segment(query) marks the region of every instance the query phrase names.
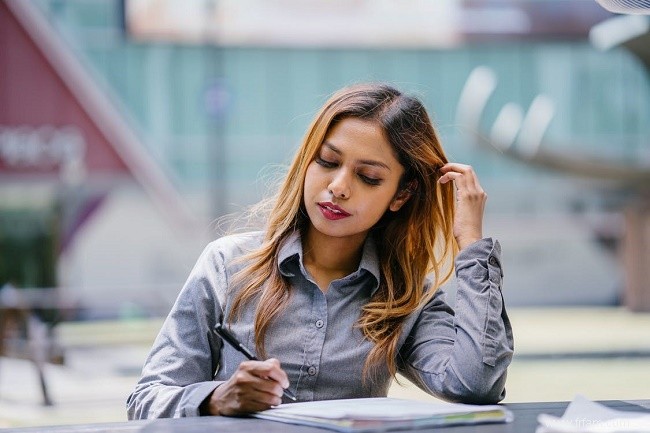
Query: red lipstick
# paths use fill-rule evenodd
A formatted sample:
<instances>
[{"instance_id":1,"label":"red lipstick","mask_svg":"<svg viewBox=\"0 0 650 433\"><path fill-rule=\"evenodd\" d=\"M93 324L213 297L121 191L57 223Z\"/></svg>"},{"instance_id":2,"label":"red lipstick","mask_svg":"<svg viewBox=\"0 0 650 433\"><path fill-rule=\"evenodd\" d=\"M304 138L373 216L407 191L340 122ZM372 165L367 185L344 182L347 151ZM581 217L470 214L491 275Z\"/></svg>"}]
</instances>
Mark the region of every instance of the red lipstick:
<instances>
[{"instance_id":1,"label":"red lipstick","mask_svg":"<svg viewBox=\"0 0 650 433\"><path fill-rule=\"evenodd\" d=\"M330 220L338 220L352 215L350 214L340 207L330 202L319 202L318 205L324 217Z\"/></svg>"}]
</instances>

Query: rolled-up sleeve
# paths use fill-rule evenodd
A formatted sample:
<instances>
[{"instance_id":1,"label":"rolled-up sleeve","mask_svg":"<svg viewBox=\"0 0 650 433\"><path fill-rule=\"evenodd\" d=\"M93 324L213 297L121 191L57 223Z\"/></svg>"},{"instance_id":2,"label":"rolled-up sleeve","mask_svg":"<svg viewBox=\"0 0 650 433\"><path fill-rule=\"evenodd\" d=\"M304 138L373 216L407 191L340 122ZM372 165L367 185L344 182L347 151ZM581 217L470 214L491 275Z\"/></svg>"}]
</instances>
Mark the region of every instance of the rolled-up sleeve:
<instances>
[{"instance_id":1,"label":"rolled-up sleeve","mask_svg":"<svg viewBox=\"0 0 650 433\"><path fill-rule=\"evenodd\" d=\"M215 288L227 286L226 275L224 270L223 259L214 248L208 247L201 255L163 325L144 364L141 378L134 391L127 400L127 414L129 419L198 416L200 405L221 382L213 381L214 373L219 359L220 341L213 333L215 324L221 320L222 312L221 304L215 292Z\"/></svg>"},{"instance_id":2,"label":"rolled-up sleeve","mask_svg":"<svg viewBox=\"0 0 650 433\"><path fill-rule=\"evenodd\" d=\"M501 250L498 241L486 238L469 246L459 253L455 261L457 286L455 311L445 301L443 292L439 290L418 315L400 350L402 373L424 390L447 400L480 404L495 403L505 398L505 385L507 370L512 358L514 347L512 329L506 311L501 290L502 286Z\"/></svg>"}]
</instances>

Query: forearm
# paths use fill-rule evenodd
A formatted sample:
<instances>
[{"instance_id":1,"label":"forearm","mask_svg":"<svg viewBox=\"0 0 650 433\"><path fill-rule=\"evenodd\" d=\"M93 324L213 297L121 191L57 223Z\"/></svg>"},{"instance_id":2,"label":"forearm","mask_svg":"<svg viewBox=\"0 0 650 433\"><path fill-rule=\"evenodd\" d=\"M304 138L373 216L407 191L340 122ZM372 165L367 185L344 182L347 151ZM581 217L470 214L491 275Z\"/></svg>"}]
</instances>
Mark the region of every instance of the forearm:
<instances>
[{"instance_id":1,"label":"forearm","mask_svg":"<svg viewBox=\"0 0 650 433\"><path fill-rule=\"evenodd\" d=\"M450 400L472 403L494 403L504 398L506 372L512 358L513 348L512 332L501 294L501 284L500 249L498 243L485 239L467 247L456 259L457 289L455 312L441 300L422 314L414 334L413 343L406 368L407 375L421 387L429 392Z\"/></svg>"},{"instance_id":2,"label":"forearm","mask_svg":"<svg viewBox=\"0 0 650 433\"><path fill-rule=\"evenodd\" d=\"M209 381L196 383L183 387L179 386L167 385L160 383L140 383L129 397L127 401L127 415L129 420L142 419L201 416L200 406L221 382Z\"/></svg>"},{"instance_id":3,"label":"forearm","mask_svg":"<svg viewBox=\"0 0 650 433\"><path fill-rule=\"evenodd\" d=\"M199 407L203 401L220 383L212 380L217 367L220 354L220 346L210 331L213 327L218 306L209 295L210 291L201 285L188 284L181 293L161 329L144 364L141 377L127 403L127 412L129 419L195 416L199 416Z\"/></svg>"}]
</instances>

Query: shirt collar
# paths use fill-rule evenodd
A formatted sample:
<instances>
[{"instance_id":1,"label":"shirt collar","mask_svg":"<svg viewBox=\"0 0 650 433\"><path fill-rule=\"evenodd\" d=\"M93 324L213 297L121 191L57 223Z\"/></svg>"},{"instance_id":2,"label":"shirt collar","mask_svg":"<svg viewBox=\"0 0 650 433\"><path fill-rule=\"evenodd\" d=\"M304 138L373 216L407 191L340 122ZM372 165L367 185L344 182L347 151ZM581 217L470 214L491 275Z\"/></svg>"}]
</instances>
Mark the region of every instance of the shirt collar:
<instances>
[{"instance_id":1,"label":"shirt collar","mask_svg":"<svg viewBox=\"0 0 650 433\"><path fill-rule=\"evenodd\" d=\"M301 272L305 275L307 274L303 263L303 255L301 237L299 231L293 231L283 242L278 251L278 266L281 274L288 277L295 276L292 271L291 263L297 260ZM361 261L358 269L349 277L357 278L362 275L365 270L373 276L375 281L371 290L371 295L375 293L379 286L380 278L380 270L379 261L377 253L376 242L370 234L364 244Z\"/></svg>"},{"instance_id":2,"label":"shirt collar","mask_svg":"<svg viewBox=\"0 0 650 433\"><path fill-rule=\"evenodd\" d=\"M286 238L284 240L278 251L278 267L282 275L289 277L295 276L294 274L290 269L290 263L292 260L297 258L302 265L302 248L300 236L298 231L294 231Z\"/></svg>"}]
</instances>

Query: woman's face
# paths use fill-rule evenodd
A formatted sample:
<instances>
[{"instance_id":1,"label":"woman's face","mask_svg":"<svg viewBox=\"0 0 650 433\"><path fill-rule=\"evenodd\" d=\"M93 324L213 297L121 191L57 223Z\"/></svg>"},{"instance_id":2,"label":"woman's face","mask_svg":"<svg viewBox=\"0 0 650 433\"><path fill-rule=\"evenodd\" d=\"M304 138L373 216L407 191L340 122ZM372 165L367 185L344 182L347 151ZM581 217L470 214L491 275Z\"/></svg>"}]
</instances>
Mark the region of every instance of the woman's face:
<instances>
[{"instance_id":1,"label":"woman's face","mask_svg":"<svg viewBox=\"0 0 650 433\"><path fill-rule=\"evenodd\" d=\"M380 126L373 122L354 118L345 118L330 128L316 157L309 165L306 173L304 189L304 202L310 221L310 228L325 236L341 238L350 237L364 239L368 232L389 208L393 211L397 210L408 200L408 193L398 193L398 185L404 169L397 159Z\"/></svg>"}]
</instances>

